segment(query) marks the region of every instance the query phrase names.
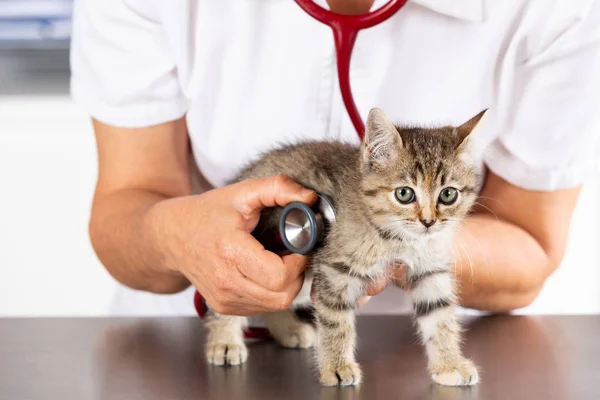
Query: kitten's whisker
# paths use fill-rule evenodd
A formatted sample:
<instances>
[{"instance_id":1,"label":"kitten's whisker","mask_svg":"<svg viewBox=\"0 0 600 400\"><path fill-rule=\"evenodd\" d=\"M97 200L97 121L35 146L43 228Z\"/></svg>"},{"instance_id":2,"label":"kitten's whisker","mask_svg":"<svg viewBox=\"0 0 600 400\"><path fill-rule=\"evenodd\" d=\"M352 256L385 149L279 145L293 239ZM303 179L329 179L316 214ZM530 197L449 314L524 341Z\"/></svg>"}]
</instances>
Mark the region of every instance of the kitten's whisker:
<instances>
[{"instance_id":1,"label":"kitten's whisker","mask_svg":"<svg viewBox=\"0 0 600 400\"><path fill-rule=\"evenodd\" d=\"M455 274L457 274L457 268L458 264L456 260L456 258L460 261L460 276L462 279L463 266L462 257L455 257L454 268ZM456 244L452 244L453 248L453 249L458 256L460 256L460 250L458 249Z\"/></svg>"},{"instance_id":2,"label":"kitten's whisker","mask_svg":"<svg viewBox=\"0 0 600 400\"><path fill-rule=\"evenodd\" d=\"M445 217L444 221L442 222L457 222L460 223L456 226L459 226L464 220L463 218L459 218ZM481 223L480 221L479 221L470 221L468 222Z\"/></svg>"},{"instance_id":3,"label":"kitten's whisker","mask_svg":"<svg viewBox=\"0 0 600 400\"><path fill-rule=\"evenodd\" d=\"M495 217L497 221L501 221L500 220L496 213L488 207L476 201L473 203L481 207L482 207L490 212Z\"/></svg>"},{"instance_id":4,"label":"kitten's whisker","mask_svg":"<svg viewBox=\"0 0 600 400\"><path fill-rule=\"evenodd\" d=\"M460 241L457 243L461 246L465 253L469 262L469 265L471 273L471 284L473 284L475 279L475 277L473 265L472 260L468 251L468 247L461 238L456 238Z\"/></svg>"},{"instance_id":5,"label":"kitten's whisker","mask_svg":"<svg viewBox=\"0 0 600 400\"><path fill-rule=\"evenodd\" d=\"M478 199L485 199L495 201L504 207L506 207L504 202L495 198L486 196L478 196Z\"/></svg>"},{"instance_id":6,"label":"kitten's whisker","mask_svg":"<svg viewBox=\"0 0 600 400\"><path fill-rule=\"evenodd\" d=\"M467 235L475 242L479 249L479 250L483 257L484 261L484 265L485 271L489 273L489 269L487 253L485 252L484 252L479 240L472 234L465 229L461 227L458 227L458 232L463 233Z\"/></svg>"},{"instance_id":7,"label":"kitten's whisker","mask_svg":"<svg viewBox=\"0 0 600 400\"><path fill-rule=\"evenodd\" d=\"M409 225L412 223L405 221L407 220L401 219L389 219L385 222L397 223L401 223L403 225Z\"/></svg>"},{"instance_id":8,"label":"kitten's whisker","mask_svg":"<svg viewBox=\"0 0 600 400\"><path fill-rule=\"evenodd\" d=\"M474 220L470 219L472 220L469 220L469 224L480 224L484 223L482 221L478 221ZM457 222L461 222L460 220Z\"/></svg>"}]
</instances>

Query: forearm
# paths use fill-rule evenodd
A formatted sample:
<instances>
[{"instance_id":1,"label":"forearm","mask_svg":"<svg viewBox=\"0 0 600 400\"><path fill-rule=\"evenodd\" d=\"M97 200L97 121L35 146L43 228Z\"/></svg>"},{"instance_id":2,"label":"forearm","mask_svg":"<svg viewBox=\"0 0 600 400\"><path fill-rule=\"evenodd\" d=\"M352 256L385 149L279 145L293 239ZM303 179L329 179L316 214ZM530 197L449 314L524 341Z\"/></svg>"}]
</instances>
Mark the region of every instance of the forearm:
<instances>
[{"instance_id":1,"label":"forearm","mask_svg":"<svg viewBox=\"0 0 600 400\"><path fill-rule=\"evenodd\" d=\"M174 293L182 290L189 286L187 279L180 274L168 269L165 264L157 242L155 227L150 226L151 222L147 217L150 210L161 201L166 200L167 196L161 194L139 189L125 189L104 196L95 201L89 227L91 241L95 251L101 261L112 276L121 283L132 288L157 293Z\"/></svg>"},{"instance_id":2,"label":"forearm","mask_svg":"<svg viewBox=\"0 0 600 400\"><path fill-rule=\"evenodd\" d=\"M473 214L460 226L455 243L456 257L455 269L460 295L460 302L464 307L496 312L504 312L529 305L539 293L545 279L553 270L558 261L542 247L534 237L524 230L516 226L498 219L490 214Z\"/></svg>"}]
</instances>

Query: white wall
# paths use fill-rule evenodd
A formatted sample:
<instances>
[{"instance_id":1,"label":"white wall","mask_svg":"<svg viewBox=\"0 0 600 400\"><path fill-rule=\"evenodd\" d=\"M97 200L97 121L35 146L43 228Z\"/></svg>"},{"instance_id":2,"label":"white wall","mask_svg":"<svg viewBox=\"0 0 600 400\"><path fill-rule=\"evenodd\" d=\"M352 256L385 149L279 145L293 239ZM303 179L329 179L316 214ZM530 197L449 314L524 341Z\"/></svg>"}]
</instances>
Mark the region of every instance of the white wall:
<instances>
[{"instance_id":1,"label":"white wall","mask_svg":"<svg viewBox=\"0 0 600 400\"><path fill-rule=\"evenodd\" d=\"M88 118L70 102L67 92L68 75L66 53L40 55L36 54L15 55L12 61L0 55L0 316L106 315L115 284L96 259L87 237L87 221L97 168L94 139ZM571 244L563 266L550 279L536 303L526 311L534 313L600 313L600 259L598 247L600 240L600 182L592 182L585 189L573 221Z\"/></svg>"},{"instance_id":2,"label":"white wall","mask_svg":"<svg viewBox=\"0 0 600 400\"><path fill-rule=\"evenodd\" d=\"M96 171L95 144L88 119L77 111L66 96L12 97L0 97L0 177L2 195L0 201L0 315L69 315L102 314L106 312L108 298L113 289L113 283L96 259L87 237L87 221Z\"/></svg>"},{"instance_id":3,"label":"white wall","mask_svg":"<svg viewBox=\"0 0 600 400\"><path fill-rule=\"evenodd\" d=\"M94 138L88 118L73 105L68 96L68 63L65 51L53 53L0 53L0 315L105 315L115 285L96 258L87 237L87 222L97 169Z\"/></svg>"},{"instance_id":4,"label":"white wall","mask_svg":"<svg viewBox=\"0 0 600 400\"><path fill-rule=\"evenodd\" d=\"M542 313L560 314L583 313L600 313L600 182L598 178L584 187L579 202L572 220L568 250L561 266L547 281L545 286L538 298L532 305L521 312L537 314Z\"/></svg>"}]
</instances>

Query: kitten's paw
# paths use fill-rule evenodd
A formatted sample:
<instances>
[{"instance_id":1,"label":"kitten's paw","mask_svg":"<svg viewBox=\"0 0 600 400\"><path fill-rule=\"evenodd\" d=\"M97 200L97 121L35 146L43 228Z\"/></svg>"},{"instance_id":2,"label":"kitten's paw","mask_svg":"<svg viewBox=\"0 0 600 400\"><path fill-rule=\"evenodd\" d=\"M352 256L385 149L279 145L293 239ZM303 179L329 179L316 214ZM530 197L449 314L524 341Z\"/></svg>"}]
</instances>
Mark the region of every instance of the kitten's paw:
<instances>
[{"instance_id":1,"label":"kitten's paw","mask_svg":"<svg viewBox=\"0 0 600 400\"><path fill-rule=\"evenodd\" d=\"M361 371L359 365L355 362L349 361L342 364L321 367L320 372L320 381L322 385L329 386L335 386L339 385L341 386L358 385L361 380Z\"/></svg>"},{"instance_id":2,"label":"kitten's paw","mask_svg":"<svg viewBox=\"0 0 600 400\"><path fill-rule=\"evenodd\" d=\"M231 365L239 365L247 361L248 353L246 346L243 344L209 343L206 347L206 355L207 361L211 364L222 366Z\"/></svg>"},{"instance_id":3,"label":"kitten's paw","mask_svg":"<svg viewBox=\"0 0 600 400\"><path fill-rule=\"evenodd\" d=\"M295 324L288 329L282 332L271 332L279 344L288 348L298 348L307 349L313 347L316 337L316 333L314 327L308 324Z\"/></svg>"},{"instance_id":4,"label":"kitten's paw","mask_svg":"<svg viewBox=\"0 0 600 400\"><path fill-rule=\"evenodd\" d=\"M465 360L457 366L453 367L446 367L442 368L438 371L432 373L432 379L438 384L446 386L467 386L476 385L479 381L479 375L476 366L469 360Z\"/></svg>"}]
</instances>

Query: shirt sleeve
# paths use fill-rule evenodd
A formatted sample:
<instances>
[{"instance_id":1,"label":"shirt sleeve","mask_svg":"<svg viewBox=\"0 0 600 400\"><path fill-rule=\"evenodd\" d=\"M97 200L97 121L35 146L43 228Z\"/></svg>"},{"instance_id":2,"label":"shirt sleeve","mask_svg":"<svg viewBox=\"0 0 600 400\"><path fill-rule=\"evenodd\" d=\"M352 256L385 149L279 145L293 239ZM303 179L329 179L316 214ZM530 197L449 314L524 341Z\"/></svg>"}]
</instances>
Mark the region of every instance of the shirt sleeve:
<instances>
[{"instance_id":1,"label":"shirt sleeve","mask_svg":"<svg viewBox=\"0 0 600 400\"><path fill-rule=\"evenodd\" d=\"M71 93L76 103L85 109L92 117L106 124L121 127L145 127L178 119L186 113L188 103L181 90L174 62L165 33L151 7L151 2L147 0L80 0L75 2L71 51Z\"/></svg>"},{"instance_id":2,"label":"shirt sleeve","mask_svg":"<svg viewBox=\"0 0 600 400\"><path fill-rule=\"evenodd\" d=\"M568 28L554 26L543 34L544 38L552 37L516 68L513 84L498 105L498 125L501 132L484 153L484 162L489 169L512 184L529 190L548 191L570 188L583 183L592 174L598 171L600 149L600 1L594 1L586 14L570 24Z\"/></svg>"}]
</instances>

